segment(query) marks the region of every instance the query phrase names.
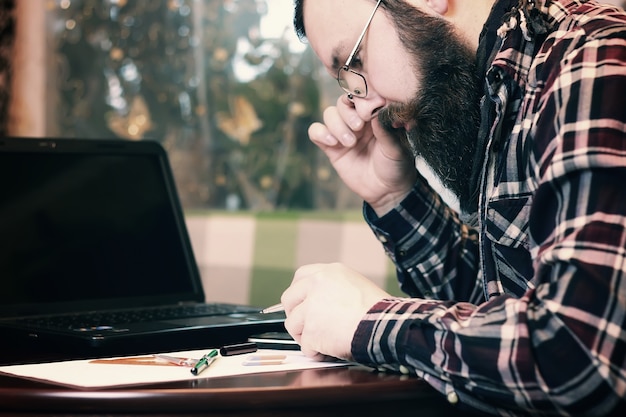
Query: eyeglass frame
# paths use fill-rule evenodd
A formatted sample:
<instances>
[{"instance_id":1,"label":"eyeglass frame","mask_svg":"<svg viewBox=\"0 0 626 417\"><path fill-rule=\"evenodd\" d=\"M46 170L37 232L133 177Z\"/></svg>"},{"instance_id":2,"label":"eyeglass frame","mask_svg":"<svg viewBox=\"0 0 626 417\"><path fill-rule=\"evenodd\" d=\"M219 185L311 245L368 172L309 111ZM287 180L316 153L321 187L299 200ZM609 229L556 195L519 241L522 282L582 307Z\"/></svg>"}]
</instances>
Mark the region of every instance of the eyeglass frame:
<instances>
[{"instance_id":1,"label":"eyeglass frame","mask_svg":"<svg viewBox=\"0 0 626 417\"><path fill-rule=\"evenodd\" d=\"M367 96L368 90L366 79L362 74L350 68L350 66L361 44L377 10L383 0L378 0L376 5L365 25L355 45L347 59L344 65L339 68L337 74L337 81L341 89L348 94L349 98L357 97L364 98ZM363 85L365 86L365 92L361 94L357 93L348 88L347 80L339 75L344 71L360 76L363 81Z\"/></svg>"}]
</instances>

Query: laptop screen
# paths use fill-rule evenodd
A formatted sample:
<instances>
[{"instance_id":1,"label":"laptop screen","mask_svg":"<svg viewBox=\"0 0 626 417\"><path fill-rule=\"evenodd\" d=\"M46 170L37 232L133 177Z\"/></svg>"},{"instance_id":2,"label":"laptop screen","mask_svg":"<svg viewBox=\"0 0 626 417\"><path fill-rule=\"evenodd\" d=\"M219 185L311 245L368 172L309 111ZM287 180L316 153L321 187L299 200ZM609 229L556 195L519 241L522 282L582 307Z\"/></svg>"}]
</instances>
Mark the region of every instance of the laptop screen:
<instances>
[{"instance_id":1,"label":"laptop screen","mask_svg":"<svg viewBox=\"0 0 626 417\"><path fill-rule=\"evenodd\" d=\"M0 272L0 312L5 314L16 309L31 313L39 313L53 309L131 307L184 299L202 301L203 295L178 200L165 155L160 146L149 142L111 142L70 140L76 143L59 141L33 149L0 150ZM19 140L38 142L35 138Z\"/></svg>"}]
</instances>

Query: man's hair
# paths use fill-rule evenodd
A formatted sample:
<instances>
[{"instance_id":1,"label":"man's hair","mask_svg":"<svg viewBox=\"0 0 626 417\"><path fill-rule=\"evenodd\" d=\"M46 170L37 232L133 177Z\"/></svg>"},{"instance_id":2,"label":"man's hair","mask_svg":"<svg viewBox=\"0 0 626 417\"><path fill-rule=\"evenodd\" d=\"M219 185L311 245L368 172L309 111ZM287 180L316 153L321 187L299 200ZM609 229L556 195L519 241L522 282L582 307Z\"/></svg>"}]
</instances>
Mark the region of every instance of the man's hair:
<instances>
[{"instance_id":1,"label":"man's hair","mask_svg":"<svg viewBox=\"0 0 626 417\"><path fill-rule=\"evenodd\" d=\"M305 0L294 0L294 17L293 22L296 33L300 40L304 40L306 37L306 31L304 26L303 13L303 5ZM384 6L385 1L381 2L381 6Z\"/></svg>"},{"instance_id":2,"label":"man's hair","mask_svg":"<svg viewBox=\"0 0 626 417\"><path fill-rule=\"evenodd\" d=\"M296 34L302 40L306 38L306 34L304 26L303 15L303 6L304 0L294 0L294 4L295 8L294 13L294 17L293 21Z\"/></svg>"},{"instance_id":3,"label":"man's hair","mask_svg":"<svg viewBox=\"0 0 626 417\"><path fill-rule=\"evenodd\" d=\"M526 19L531 22L530 28L533 32L544 33L545 31L545 22L543 22L543 17L535 10L533 14L530 10L538 8L534 1L526 0L518 0L518 6L511 11L507 16L517 18L518 9L524 11ZM303 4L305 0L294 0L294 18L293 20L295 31L300 40L304 40L306 37L306 30L304 26L303 11ZM550 0L544 0L545 6L550 5ZM384 1L380 4L384 7L385 6ZM626 7L626 0L624 0L624 7Z\"/></svg>"}]
</instances>

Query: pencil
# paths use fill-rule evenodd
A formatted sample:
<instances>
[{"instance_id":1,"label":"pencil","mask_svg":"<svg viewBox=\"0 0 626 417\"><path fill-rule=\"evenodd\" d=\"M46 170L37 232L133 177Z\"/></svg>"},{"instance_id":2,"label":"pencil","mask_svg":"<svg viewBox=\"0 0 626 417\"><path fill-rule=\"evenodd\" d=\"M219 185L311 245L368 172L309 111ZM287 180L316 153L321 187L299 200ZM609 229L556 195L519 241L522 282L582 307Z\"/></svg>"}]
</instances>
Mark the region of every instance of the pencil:
<instances>
[{"instance_id":1,"label":"pencil","mask_svg":"<svg viewBox=\"0 0 626 417\"><path fill-rule=\"evenodd\" d=\"M277 312L281 312L285 311L283 305L281 304L275 304L260 311L260 313L265 314L273 313Z\"/></svg>"}]
</instances>

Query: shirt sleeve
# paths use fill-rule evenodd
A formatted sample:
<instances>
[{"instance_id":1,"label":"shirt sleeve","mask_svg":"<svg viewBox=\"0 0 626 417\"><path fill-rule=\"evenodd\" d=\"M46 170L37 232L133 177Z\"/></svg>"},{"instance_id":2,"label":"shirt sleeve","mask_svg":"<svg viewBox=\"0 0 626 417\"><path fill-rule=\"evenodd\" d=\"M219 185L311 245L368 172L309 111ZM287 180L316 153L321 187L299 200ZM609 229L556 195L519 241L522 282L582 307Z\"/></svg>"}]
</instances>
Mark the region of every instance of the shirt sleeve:
<instances>
[{"instance_id":1,"label":"shirt sleeve","mask_svg":"<svg viewBox=\"0 0 626 417\"><path fill-rule=\"evenodd\" d=\"M626 43L622 20L621 37L562 45L569 50L552 52L567 59L551 62L559 66L560 76L549 80L534 108L526 108L533 123L530 166L537 181L529 222L533 243L530 250L534 263L533 288L519 298L504 294L486 301L455 283L461 277L471 281L472 274L480 274L462 226L417 187L398 210L380 219L369 219L378 235L383 229L394 243L384 243L398 267L399 276L411 296L426 297L430 288L437 299L385 299L374 306L362 320L353 339L352 354L358 362L421 376L450 399L487 413L536 410L547 413L605 415L626 399L626 185ZM451 298L462 293L467 299Z\"/></svg>"},{"instance_id":2,"label":"shirt sleeve","mask_svg":"<svg viewBox=\"0 0 626 417\"><path fill-rule=\"evenodd\" d=\"M395 264L398 278L402 291L413 297L440 299L453 299L477 303L483 301L483 292L481 282L478 278L478 240L476 231L459 220L457 213L449 208L437 195L423 178L419 177L418 181L409 194L398 207L381 217L377 217L369 205L364 204L364 217L383 246L386 253Z\"/></svg>"}]
</instances>

